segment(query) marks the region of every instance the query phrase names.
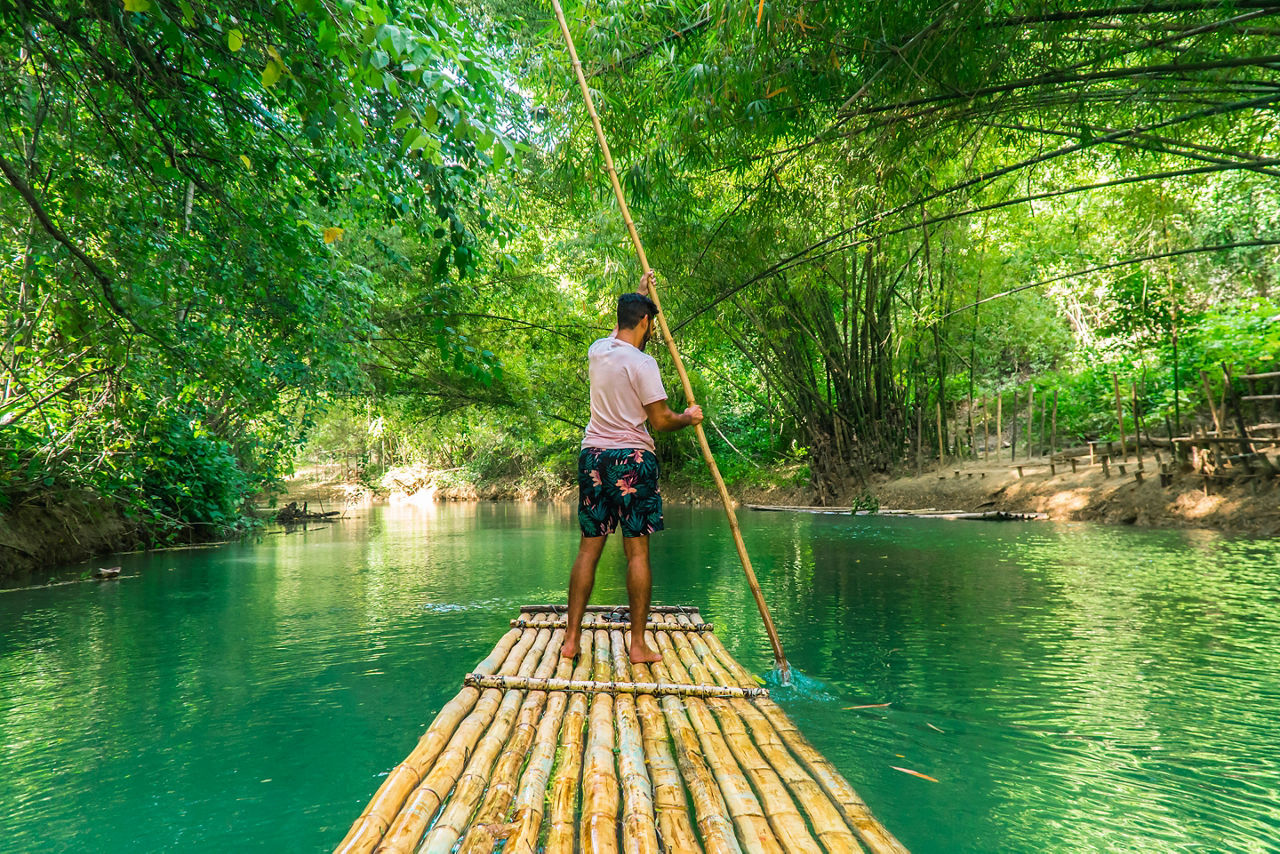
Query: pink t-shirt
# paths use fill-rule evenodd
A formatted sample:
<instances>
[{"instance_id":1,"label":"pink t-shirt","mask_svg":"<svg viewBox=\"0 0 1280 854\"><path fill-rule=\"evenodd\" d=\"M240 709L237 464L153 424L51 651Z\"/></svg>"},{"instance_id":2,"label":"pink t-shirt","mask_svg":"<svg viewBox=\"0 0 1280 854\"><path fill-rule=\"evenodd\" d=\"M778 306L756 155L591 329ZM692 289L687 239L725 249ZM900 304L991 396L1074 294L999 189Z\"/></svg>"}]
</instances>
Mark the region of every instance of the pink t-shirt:
<instances>
[{"instance_id":1,"label":"pink t-shirt","mask_svg":"<svg viewBox=\"0 0 1280 854\"><path fill-rule=\"evenodd\" d=\"M591 415L581 446L605 449L639 448L654 451L654 444L644 425L646 416L643 406L667 398L656 360L632 345L611 337L596 340L589 348L590 407Z\"/></svg>"}]
</instances>

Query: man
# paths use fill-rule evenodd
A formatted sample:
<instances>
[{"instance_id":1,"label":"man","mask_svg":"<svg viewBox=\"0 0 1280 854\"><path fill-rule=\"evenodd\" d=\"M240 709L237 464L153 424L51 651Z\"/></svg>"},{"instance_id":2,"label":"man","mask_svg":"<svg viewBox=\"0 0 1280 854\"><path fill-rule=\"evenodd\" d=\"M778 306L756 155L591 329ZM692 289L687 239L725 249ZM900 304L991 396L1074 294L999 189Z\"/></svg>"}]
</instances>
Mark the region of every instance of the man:
<instances>
[{"instance_id":1,"label":"man","mask_svg":"<svg viewBox=\"0 0 1280 854\"><path fill-rule=\"evenodd\" d=\"M695 405L678 414L670 410L656 361L643 352L651 337L658 307L647 296L653 277L652 270L642 278L637 292L621 295L617 308L617 324L611 336L597 340L589 348L590 416L578 462L580 548L571 572L567 627L561 654L571 659L578 654L582 621L594 582L597 565L609 534L621 525L627 566L627 585L632 632L629 652L632 663L661 661L661 654L648 646L644 637L651 592L648 536L664 528L658 482L658 463L651 438L643 423L647 420L658 431L674 431L702 422L701 408Z\"/></svg>"}]
</instances>

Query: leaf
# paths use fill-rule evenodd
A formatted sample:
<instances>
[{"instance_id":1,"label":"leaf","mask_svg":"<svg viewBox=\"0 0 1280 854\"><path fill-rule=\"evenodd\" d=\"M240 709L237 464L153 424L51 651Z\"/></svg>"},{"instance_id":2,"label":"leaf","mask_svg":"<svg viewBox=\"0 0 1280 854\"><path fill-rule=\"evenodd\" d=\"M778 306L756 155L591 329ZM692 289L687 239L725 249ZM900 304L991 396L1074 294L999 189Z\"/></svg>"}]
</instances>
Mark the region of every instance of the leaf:
<instances>
[{"instance_id":1,"label":"leaf","mask_svg":"<svg viewBox=\"0 0 1280 854\"><path fill-rule=\"evenodd\" d=\"M269 60L263 71L261 81L263 86L268 88L274 85L280 78L283 70L281 65L274 60Z\"/></svg>"},{"instance_id":2,"label":"leaf","mask_svg":"<svg viewBox=\"0 0 1280 854\"><path fill-rule=\"evenodd\" d=\"M123 0L124 9L128 12L142 13L150 10L152 5L150 0Z\"/></svg>"},{"instance_id":3,"label":"leaf","mask_svg":"<svg viewBox=\"0 0 1280 854\"><path fill-rule=\"evenodd\" d=\"M232 29L228 31L227 39L229 49L233 52L237 52L242 48L244 41L242 32L238 29Z\"/></svg>"},{"instance_id":4,"label":"leaf","mask_svg":"<svg viewBox=\"0 0 1280 854\"><path fill-rule=\"evenodd\" d=\"M247 155L241 154L239 156L241 161L244 165L246 169L252 169L252 164L250 159Z\"/></svg>"},{"instance_id":5,"label":"leaf","mask_svg":"<svg viewBox=\"0 0 1280 854\"><path fill-rule=\"evenodd\" d=\"M332 244L342 238L344 233L344 229L340 227L328 227L323 230L323 239L326 244Z\"/></svg>"},{"instance_id":6,"label":"leaf","mask_svg":"<svg viewBox=\"0 0 1280 854\"><path fill-rule=\"evenodd\" d=\"M935 783L941 782L935 778L926 774L909 769L896 766L889 766L898 771Z\"/></svg>"}]
</instances>

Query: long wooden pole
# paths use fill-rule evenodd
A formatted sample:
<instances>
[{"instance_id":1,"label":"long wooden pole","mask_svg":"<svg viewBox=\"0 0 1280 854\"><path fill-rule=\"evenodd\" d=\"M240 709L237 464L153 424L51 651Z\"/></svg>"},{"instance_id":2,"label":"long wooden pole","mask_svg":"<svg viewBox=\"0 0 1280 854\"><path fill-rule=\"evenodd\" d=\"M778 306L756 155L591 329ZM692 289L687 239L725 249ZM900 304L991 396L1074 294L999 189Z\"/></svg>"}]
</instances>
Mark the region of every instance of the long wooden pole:
<instances>
[{"instance_id":1,"label":"long wooden pole","mask_svg":"<svg viewBox=\"0 0 1280 854\"><path fill-rule=\"evenodd\" d=\"M722 500L736 548L756 604L764 622L772 647L776 666L784 681L789 681L789 668L777 632L753 569L738 524L730 495L716 464L702 426L697 424L695 430L699 445ZM648 274L651 268L630 212L612 160L611 154L559 0L551 0L553 8L586 104L612 187L644 274ZM650 283L650 295L658 309L658 322L681 382L686 399L691 406L695 403L692 387L663 311L656 283Z\"/></svg>"}]
</instances>

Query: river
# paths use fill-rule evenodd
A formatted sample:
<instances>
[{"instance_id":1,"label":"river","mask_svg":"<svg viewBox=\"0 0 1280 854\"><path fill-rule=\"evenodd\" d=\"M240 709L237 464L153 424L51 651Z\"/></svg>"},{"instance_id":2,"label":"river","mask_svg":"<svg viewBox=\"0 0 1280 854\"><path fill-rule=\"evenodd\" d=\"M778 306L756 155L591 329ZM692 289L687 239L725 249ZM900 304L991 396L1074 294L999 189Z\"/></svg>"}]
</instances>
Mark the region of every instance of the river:
<instances>
[{"instance_id":1,"label":"river","mask_svg":"<svg viewBox=\"0 0 1280 854\"><path fill-rule=\"evenodd\" d=\"M914 854L941 852L1280 852L1280 544L1198 531L1150 531L1079 524L950 522L742 512L742 528L789 657L803 678L773 695ZM338 524L213 548L120 556L125 579L0 592L0 836L7 851L325 851L340 840L389 769L404 757L473 664L487 653L522 603L560 601L577 538L570 508L555 505L486 503L370 508ZM764 673L772 659L720 511L673 507L653 545L655 601L696 605L744 665ZM620 544L609 544L592 601L625 602Z\"/></svg>"}]
</instances>

